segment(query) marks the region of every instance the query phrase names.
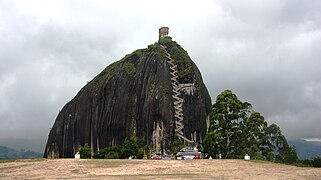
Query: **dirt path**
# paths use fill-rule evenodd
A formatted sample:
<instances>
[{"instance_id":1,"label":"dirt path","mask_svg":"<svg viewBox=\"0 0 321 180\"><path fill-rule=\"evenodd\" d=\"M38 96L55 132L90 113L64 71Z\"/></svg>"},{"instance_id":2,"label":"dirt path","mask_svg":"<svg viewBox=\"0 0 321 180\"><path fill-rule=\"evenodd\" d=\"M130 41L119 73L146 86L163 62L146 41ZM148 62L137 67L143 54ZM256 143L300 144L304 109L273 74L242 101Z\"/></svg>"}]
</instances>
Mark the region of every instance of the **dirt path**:
<instances>
[{"instance_id":1,"label":"dirt path","mask_svg":"<svg viewBox=\"0 0 321 180\"><path fill-rule=\"evenodd\" d=\"M56 160L26 161L0 163L0 179L77 179L81 178L96 179L180 179L266 179L321 179L321 168L303 168L285 165L270 163L265 163L251 162L240 160L188 160L184 161L172 160L87 160L65 159L54 159Z\"/></svg>"}]
</instances>

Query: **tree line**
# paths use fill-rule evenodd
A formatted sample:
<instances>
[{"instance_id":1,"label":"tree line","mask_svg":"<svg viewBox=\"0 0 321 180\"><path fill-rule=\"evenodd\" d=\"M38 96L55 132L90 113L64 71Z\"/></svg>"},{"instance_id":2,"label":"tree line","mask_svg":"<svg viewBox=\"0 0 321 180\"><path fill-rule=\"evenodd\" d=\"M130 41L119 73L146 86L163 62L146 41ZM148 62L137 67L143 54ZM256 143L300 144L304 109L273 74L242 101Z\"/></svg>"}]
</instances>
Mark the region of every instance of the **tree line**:
<instances>
[{"instance_id":1,"label":"tree line","mask_svg":"<svg viewBox=\"0 0 321 180\"><path fill-rule=\"evenodd\" d=\"M120 146L115 146L107 148L100 149L97 153L92 154L91 150L88 144L86 143L83 148L82 146L80 149L79 153L81 158L86 159L90 158L99 159L127 159L130 157L136 158L138 159L142 159L145 153L148 149L145 143L142 141L135 139L126 139L122 145Z\"/></svg>"}]
</instances>

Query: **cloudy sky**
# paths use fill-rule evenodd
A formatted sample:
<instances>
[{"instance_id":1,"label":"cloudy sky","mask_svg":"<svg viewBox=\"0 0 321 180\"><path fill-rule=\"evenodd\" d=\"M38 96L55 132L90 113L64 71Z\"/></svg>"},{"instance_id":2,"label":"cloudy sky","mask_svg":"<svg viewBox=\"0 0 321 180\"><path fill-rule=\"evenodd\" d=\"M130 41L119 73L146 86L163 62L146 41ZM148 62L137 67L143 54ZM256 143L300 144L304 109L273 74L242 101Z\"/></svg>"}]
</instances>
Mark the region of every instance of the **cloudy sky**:
<instances>
[{"instance_id":1,"label":"cloudy sky","mask_svg":"<svg viewBox=\"0 0 321 180\"><path fill-rule=\"evenodd\" d=\"M255 110L261 112L268 122L278 124L289 139L302 138L321 138L321 0L268 0L264 1L250 0L223 0L213 1L209 0L193 1L179 0L175 1L167 0L158 1L146 0L127 1L121 0L108 1L28 0L14 1L0 0L0 138L38 138L45 139L59 111L79 90L83 86L108 65L139 48L144 48L158 40L158 27L165 26L170 27L170 35L186 49L201 71L213 101L222 90L229 89L236 93L241 100L251 102Z\"/></svg>"}]
</instances>

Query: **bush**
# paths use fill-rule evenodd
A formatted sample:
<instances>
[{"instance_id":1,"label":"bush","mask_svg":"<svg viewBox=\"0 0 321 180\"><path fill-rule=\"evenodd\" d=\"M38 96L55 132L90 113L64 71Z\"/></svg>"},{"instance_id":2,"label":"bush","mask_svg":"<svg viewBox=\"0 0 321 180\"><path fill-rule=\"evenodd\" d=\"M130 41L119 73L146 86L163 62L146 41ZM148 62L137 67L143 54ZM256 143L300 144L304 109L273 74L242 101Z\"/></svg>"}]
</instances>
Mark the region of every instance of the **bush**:
<instances>
[{"instance_id":1,"label":"bush","mask_svg":"<svg viewBox=\"0 0 321 180\"><path fill-rule=\"evenodd\" d=\"M128 157L133 156L137 158L138 159L142 159L144 154L144 143L133 139L128 139L130 140L125 140L123 144L120 148L120 153L119 158L123 159L130 158Z\"/></svg>"},{"instance_id":2,"label":"bush","mask_svg":"<svg viewBox=\"0 0 321 180\"><path fill-rule=\"evenodd\" d=\"M299 162L295 162L297 163L293 163L292 165L299 167L312 167L312 165Z\"/></svg>"},{"instance_id":3,"label":"bush","mask_svg":"<svg viewBox=\"0 0 321 180\"><path fill-rule=\"evenodd\" d=\"M313 167L321 167L321 157L315 157L312 161L311 163Z\"/></svg>"},{"instance_id":4,"label":"bush","mask_svg":"<svg viewBox=\"0 0 321 180\"><path fill-rule=\"evenodd\" d=\"M119 147L115 146L114 146L110 148L106 148L102 149L93 155L93 158L96 159L118 159L119 157Z\"/></svg>"},{"instance_id":5,"label":"bush","mask_svg":"<svg viewBox=\"0 0 321 180\"><path fill-rule=\"evenodd\" d=\"M321 167L321 157L316 157L312 159L308 159L300 160L295 163L294 164L294 165L302 167L319 167L317 168Z\"/></svg>"},{"instance_id":6,"label":"bush","mask_svg":"<svg viewBox=\"0 0 321 180\"><path fill-rule=\"evenodd\" d=\"M169 36L164 36L160 38L159 43L163 45L167 45L168 43L172 42L172 38Z\"/></svg>"},{"instance_id":7,"label":"bush","mask_svg":"<svg viewBox=\"0 0 321 180\"><path fill-rule=\"evenodd\" d=\"M134 139L128 139L130 140L125 140L122 146L115 146L108 148L101 149L101 150L93 155L93 158L96 159L117 159L121 158L122 159L126 159L132 156L138 159L142 159L144 154L144 150L146 149L146 145L142 141L138 141Z\"/></svg>"},{"instance_id":8,"label":"bush","mask_svg":"<svg viewBox=\"0 0 321 180\"><path fill-rule=\"evenodd\" d=\"M84 146L85 147L81 147L79 153L81 158L83 159L87 159L91 158L91 148L90 150L89 146L87 142Z\"/></svg>"}]
</instances>

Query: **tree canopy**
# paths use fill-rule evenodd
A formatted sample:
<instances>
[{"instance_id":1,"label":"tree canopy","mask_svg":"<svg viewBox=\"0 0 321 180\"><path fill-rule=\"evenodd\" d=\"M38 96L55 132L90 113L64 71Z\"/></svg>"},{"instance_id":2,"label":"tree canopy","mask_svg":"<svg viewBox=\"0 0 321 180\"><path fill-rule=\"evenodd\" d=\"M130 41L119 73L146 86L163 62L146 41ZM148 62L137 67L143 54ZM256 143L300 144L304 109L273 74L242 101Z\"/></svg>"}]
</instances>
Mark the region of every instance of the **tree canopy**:
<instances>
[{"instance_id":1,"label":"tree canopy","mask_svg":"<svg viewBox=\"0 0 321 180\"><path fill-rule=\"evenodd\" d=\"M250 155L252 159L261 159L281 162L284 163L291 163L296 161L297 157L294 147L289 146L285 137L282 133L280 128L275 124L268 125L263 116L258 112L253 111L251 103L240 101L236 95L231 90L226 90L217 96L216 102L212 105L212 110L210 114L210 124L208 132L205 138L204 145L205 150L212 156L218 156L219 153L224 158L241 158L246 154Z\"/></svg>"}]
</instances>

